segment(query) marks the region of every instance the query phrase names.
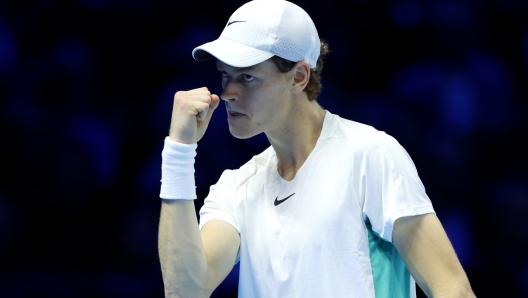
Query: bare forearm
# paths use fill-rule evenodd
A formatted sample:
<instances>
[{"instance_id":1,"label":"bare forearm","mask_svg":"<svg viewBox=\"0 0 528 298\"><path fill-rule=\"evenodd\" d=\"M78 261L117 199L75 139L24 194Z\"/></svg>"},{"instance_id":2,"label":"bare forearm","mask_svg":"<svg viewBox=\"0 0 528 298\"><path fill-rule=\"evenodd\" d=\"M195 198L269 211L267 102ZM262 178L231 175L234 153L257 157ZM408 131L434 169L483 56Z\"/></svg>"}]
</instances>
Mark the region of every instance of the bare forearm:
<instances>
[{"instance_id":1,"label":"bare forearm","mask_svg":"<svg viewBox=\"0 0 528 298\"><path fill-rule=\"evenodd\" d=\"M428 297L457 298L475 297L472 290L468 279L442 226L435 214L427 214L425 215L401 218L396 221L393 233L393 242L405 262L407 267L420 287Z\"/></svg>"},{"instance_id":2,"label":"bare forearm","mask_svg":"<svg viewBox=\"0 0 528 298\"><path fill-rule=\"evenodd\" d=\"M436 294L431 294L427 297L442 298L474 298L476 297L471 288L468 282L461 282L457 284L456 282L450 282L451 287L446 287L439 289L435 290L440 293Z\"/></svg>"},{"instance_id":3,"label":"bare forearm","mask_svg":"<svg viewBox=\"0 0 528 298\"><path fill-rule=\"evenodd\" d=\"M203 245L199 230L193 201L175 200L163 200L161 211L159 231L159 251L161 266L165 288L166 297L208 297L212 291L210 283L210 278Z\"/></svg>"},{"instance_id":4,"label":"bare forearm","mask_svg":"<svg viewBox=\"0 0 528 298\"><path fill-rule=\"evenodd\" d=\"M444 278L440 279L435 283L427 283L427 281L420 277L417 278L417 283L427 296L427 297L442 298L472 298L476 297L472 290L469 282L465 274L458 274L450 276L444 276Z\"/></svg>"}]
</instances>

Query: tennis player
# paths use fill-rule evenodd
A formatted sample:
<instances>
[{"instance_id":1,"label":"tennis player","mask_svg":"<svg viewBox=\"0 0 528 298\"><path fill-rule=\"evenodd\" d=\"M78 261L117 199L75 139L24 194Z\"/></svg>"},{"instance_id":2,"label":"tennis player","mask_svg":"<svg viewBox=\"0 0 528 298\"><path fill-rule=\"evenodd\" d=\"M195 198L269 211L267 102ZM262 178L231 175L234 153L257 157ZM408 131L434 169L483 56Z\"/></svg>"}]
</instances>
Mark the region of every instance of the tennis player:
<instances>
[{"instance_id":1,"label":"tennis player","mask_svg":"<svg viewBox=\"0 0 528 298\"><path fill-rule=\"evenodd\" d=\"M233 13L219 39L195 48L192 54L196 60L216 58L224 92L218 97L205 87L175 93L170 131L163 148L161 197L162 203L159 237L159 250L166 297L208 297L229 273L236 263L240 261L239 297L415 297L415 281L429 297L474 297L468 279L432 206L410 157L394 138L370 126L345 119L322 108L317 102L324 56L329 47L320 40L315 26L308 14L296 5L284 0L255 0L245 4ZM272 145L236 170L226 170L211 188L197 221L194 204L195 194L194 165L197 143L203 136L221 98L225 103L231 135L244 139L264 132Z\"/></svg>"}]
</instances>

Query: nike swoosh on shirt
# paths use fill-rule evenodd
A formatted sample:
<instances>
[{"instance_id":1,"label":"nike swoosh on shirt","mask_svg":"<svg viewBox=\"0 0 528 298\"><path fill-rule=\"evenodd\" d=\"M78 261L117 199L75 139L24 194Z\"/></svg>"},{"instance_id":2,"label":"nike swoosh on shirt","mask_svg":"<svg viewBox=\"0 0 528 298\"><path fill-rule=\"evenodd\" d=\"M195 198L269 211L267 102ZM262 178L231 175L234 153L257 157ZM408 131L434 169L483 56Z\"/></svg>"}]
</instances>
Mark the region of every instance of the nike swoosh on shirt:
<instances>
[{"instance_id":1,"label":"nike swoosh on shirt","mask_svg":"<svg viewBox=\"0 0 528 298\"><path fill-rule=\"evenodd\" d=\"M227 26L231 26L229 25L240 22L248 22L246 21L231 21L233 22L229 22Z\"/></svg>"},{"instance_id":2,"label":"nike swoosh on shirt","mask_svg":"<svg viewBox=\"0 0 528 298\"><path fill-rule=\"evenodd\" d=\"M277 196L274 202L274 205L277 206L282 203L295 194L294 192L293 194L292 194L289 196L281 200L277 200L278 198Z\"/></svg>"}]
</instances>

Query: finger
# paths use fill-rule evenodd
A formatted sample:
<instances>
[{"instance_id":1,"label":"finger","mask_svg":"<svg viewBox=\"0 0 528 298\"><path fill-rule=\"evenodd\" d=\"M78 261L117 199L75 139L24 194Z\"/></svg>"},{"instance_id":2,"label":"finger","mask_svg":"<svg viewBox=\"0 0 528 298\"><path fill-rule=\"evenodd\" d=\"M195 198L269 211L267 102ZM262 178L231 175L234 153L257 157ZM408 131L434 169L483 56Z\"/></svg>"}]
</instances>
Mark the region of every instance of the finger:
<instances>
[{"instance_id":1,"label":"finger","mask_svg":"<svg viewBox=\"0 0 528 298\"><path fill-rule=\"evenodd\" d=\"M194 101L200 101L210 103L210 98L211 94L209 90L205 87L201 88L200 88L187 91L180 91L176 92L174 96L174 100L180 102L184 102L189 100Z\"/></svg>"},{"instance_id":2,"label":"finger","mask_svg":"<svg viewBox=\"0 0 528 298\"><path fill-rule=\"evenodd\" d=\"M204 90L200 91L194 92L188 95L188 100L195 101L203 102L209 104L211 103L211 93L208 91L202 91Z\"/></svg>"},{"instance_id":3,"label":"finger","mask_svg":"<svg viewBox=\"0 0 528 298\"><path fill-rule=\"evenodd\" d=\"M209 109L209 104L203 103L196 103L196 116L198 121L202 121L206 119Z\"/></svg>"},{"instance_id":4,"label":"finger","mask_svg":"<svg viewBox=\"0 0 528 298\"><path fill-rule=\"evenodd\" d=\"M199 88L195 88L197 89L188 90L191 92L198 91L196 92L203 91L209 92L209 91L207 87L201 87Z\"/></svg>"}]
</instances>

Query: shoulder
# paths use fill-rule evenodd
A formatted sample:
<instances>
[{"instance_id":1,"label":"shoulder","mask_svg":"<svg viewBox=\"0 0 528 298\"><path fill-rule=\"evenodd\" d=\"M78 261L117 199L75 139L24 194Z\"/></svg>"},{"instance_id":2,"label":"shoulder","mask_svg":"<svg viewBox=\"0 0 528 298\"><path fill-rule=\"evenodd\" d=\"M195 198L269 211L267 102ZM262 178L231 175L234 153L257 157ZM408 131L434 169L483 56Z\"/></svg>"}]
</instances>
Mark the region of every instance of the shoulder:
<instances>
[{"instance_id":1,"label":"shoulder","mask_svg":"<svg viewBox=\"0 0 528 298\"><path fill-rule=\"evenodd\" d=\"M386 155L395 150L401 150L403 148L394 137L369 125L346 119L334 114L330 114L328 123L330 127L324 138L328 140L336 139L340 140L341 145L348 147L353 150L366 153L377 152L382 152Z\"/></svg>"},{"instance_id":2,"label":"shoulder","mask_svg":"<svg viewBox=\"0 0 528 298\"><path fill-rule=\"evenodd\" d=\"M236 187L241 185L245 183L248 179L261 173L266 169L268 164L270 160L274 158L275 152L271 146L259 154L254 156L247 162L238 169L228 169L223 172L220 178L219 183L226 183Z\"/></svg>"},{"instance_id":3,"label":"shoulder","mask_svg":"<svg viewBox=\"0 0 528 298\"><path fill-rule=\"evenodd\" d=\"M324 128L320 139L336 139L348 137L358 137L362 135L378 132L374 127L361 123L347 119L341 117L335 114L333 114L328 111L324 121Z\"/></svg>"}]
</instances>

